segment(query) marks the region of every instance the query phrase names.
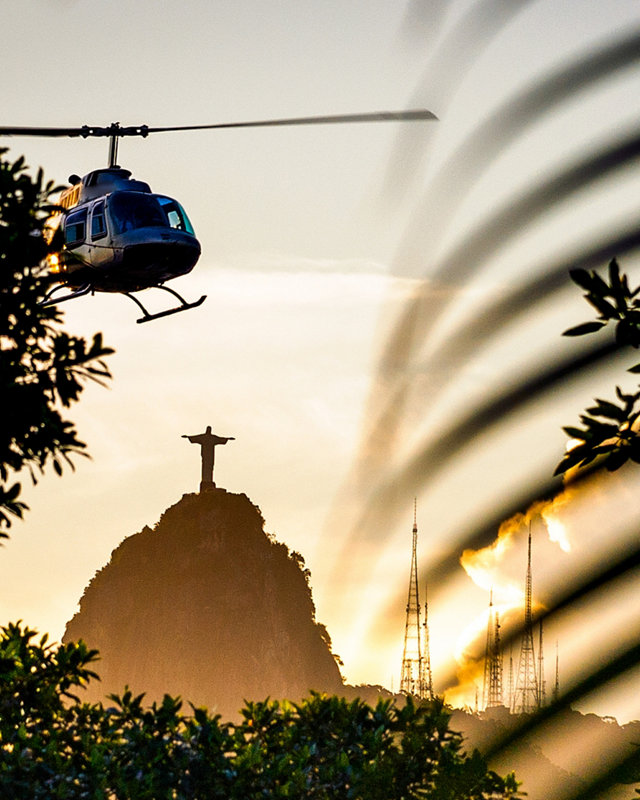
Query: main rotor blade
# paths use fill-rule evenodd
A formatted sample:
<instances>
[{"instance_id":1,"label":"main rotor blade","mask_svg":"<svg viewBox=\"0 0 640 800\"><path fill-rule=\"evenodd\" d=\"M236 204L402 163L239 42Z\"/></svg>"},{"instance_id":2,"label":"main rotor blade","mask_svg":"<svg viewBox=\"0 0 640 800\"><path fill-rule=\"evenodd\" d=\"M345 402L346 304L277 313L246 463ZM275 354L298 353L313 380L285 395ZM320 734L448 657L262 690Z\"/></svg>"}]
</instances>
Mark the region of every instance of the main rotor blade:
<instances>
[{"instance_id":1,"label":"main rotor blade","mask_svg":"<svg viewBox=\"0 0 640 800\"><path fill-rule=\"evenodd\" d=\"M416 121L437 120L437 116L430 111L422 109L414 110L375 112L266 120L198 125L159 127L150 127L145 125L120 127L119 123L113 123L109 126L53 127L36 127L0 126L0 136L80 137L109 137L140 136L145 137L150 133L196 130L286 126L373 122Z\"/></svg>"},{"instance_id":2,"label":"main rotor blade","mask_svg":"<svg viewBox=\"0 0 640 800\"><path fill-rule=\"evenodd\" d=\"M18 127L0 126L0 136L30 136L55 137L91 135L84 133L84 128L40 127Z\"/></svg>"},{"instance_id":3,"label":"main rotor blade","mask_svg":"<svg viewBox=\"0 0 640 800\"><path fill-rule=\"evenodd\" d=\"M148 133L188 130L238 128L330 124L370 122L438 120L433 112L423 109L392 112L376 112L291 118L269 120L223 123L204 125L165 127L148 127Z\"/></svg>"}]
</instances>

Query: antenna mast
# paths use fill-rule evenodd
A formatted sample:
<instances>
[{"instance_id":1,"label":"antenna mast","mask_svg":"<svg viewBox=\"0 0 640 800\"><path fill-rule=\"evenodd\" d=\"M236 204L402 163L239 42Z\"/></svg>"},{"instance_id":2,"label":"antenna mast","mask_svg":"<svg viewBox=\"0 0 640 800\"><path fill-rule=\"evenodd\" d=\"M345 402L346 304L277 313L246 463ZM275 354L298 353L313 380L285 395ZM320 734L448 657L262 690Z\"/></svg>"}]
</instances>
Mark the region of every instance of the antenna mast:
<instances>
[{"instance_id":1,"label":"antenna mast","mask_svg":"<svg viewBox=\"0 0 640 800\"><path fill-rule=\"evenodd\" d=\"M546 697L546 682L544 678L544 667L543 644L543 623L541 619L539 625L539 639L538 662L538 694L539 706L540 708L545 705Z\"/></svg>"},{"instance_id":2,"label":"antenna mast","mask_svg":"<svg viewBox=\"0 0 640 800\"><path fill-rule=\"evenodd\" d=\"M428 621L427 585L425 581L425 599L424 612L425 616L423 625L424 629L422 664L421 697L430 700L434 698L432 675L430 656L430 642Z\"/></svg>"},{"instance_id":3,"label":"antenna mast","mask_svg":"<svg viewBox=\"0 0 640 800\"><path fill-rule=\"evenodd\" d=\"M514 713L530 713L540 707L539 686L536 676L535 656L534 652L531 608L532 602L531 542L531 526L529 522L528 549L528 562L526 578L524 626L516 684L511 710Z\"/></svg>"},{"instance_id":4,"label":"antenna mast","mask_svg":"<svg viewBox=\"0 0 640 800\"><path fill-rule=\"evenodd\" d=\"M503 663L500 644L500 631L499 614L493 610L492 591L490 599L488 624L487 629L487 641L485 655L484 688L484 710L504 706L503 689Z\"/></svg>"},{"instance_id":5,"label":"antenna mast","mask_svg":"<svg viewBox=\"0 0 640 800\"><path fill-rule=\"evenodd\" d=\"M414 521L412 535L412 554L410 570L403 653L401 675L400 692L409 695L423 697L423 678L420 621L420 609L418 589L417 550L417 508L416 501L414 498Z\"/></svg>"},{"instance_id":6,"label":"antenna mast","mask_svg":"<svg viewBox=\"0 0 640 800\"><path fill-rule=\"evenodd\" d=\"M513 655L513 642L510 643L509 662L508 691L508 703L507 703L509 710L513 707L514 689L514 678Z\"/></svg>"},{"instance_id":7,"label":"antenna mast","mask_svg":"<svg viewBox=\"0 0 640 800\"><path fill-rule=\"evenodd\" d=\"M484 666L483 693L483 708L487 708L489 704L490 682L490 670L492 646L493 624L493 602L492 595L493 591L491 588L490 595L489 610L488 617L486 638Z\"/></svg>"}]
</instances>

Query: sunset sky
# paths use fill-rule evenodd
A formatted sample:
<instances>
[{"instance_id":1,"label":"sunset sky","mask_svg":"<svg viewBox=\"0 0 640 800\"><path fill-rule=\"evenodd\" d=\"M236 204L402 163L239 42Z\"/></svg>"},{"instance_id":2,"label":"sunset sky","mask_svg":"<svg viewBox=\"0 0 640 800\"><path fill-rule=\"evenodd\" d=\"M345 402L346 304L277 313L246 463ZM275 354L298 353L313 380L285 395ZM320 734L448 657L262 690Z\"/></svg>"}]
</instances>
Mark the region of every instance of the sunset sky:
<instances>
[{"instance_id":1,"label":"sunset sky","mask_svg":"<svg viewBox=\"0 0 640 800\"><path fill-rule=\"evenodd\" d=\"M163 510L199 487L199 451L180 436L205 430L236 439L216 451L215 482L230 491L244 493L263 511L267 530L307 559L319 620L328 627L348 681L399 685L414 494L417 498L421 577L438 586L429 607L436 688L475 634L481 647L491 586L508 614L509 586L522 587L526 566L526 520L509 525L508 546L465 559L489 571L474 582L460 566L444 586L428 569L448 555L462 556L464 534L491 509L507 505L525 484L549 479L566 445L560 426L574 423L594 396L610 396L631 362L621 360L566 386L468 442L453 459L429 462L407 476L406 465L455 420L525 374L577 346L560 333L590 315L575 286L527 307L462 360L466 342L455 335L477 312L600 236L637 225L640 175L634 161L557 204L554 195L517 229L505 226L483 259L451 256L476 227L575 160L629 135L637 124L640 75L637 62L543 111L520 130L501 127L486 144L481 126L512 98L568 63L640 30L640 7L636 0L510 2L301 0L188 0L183 1L22 0L3 7L2 125L180 125L427 107L440 118L434 123L322 126L311 128L171 133L121 141L119 163L152 187L183 202L203 247L194 273L171 284L188 299L208 295L201 308L139 326L135 304L118 296L85 297L65 307L68 330L85 336L99 330L114 349L110 389L90 385L72 415L92 457L60 479L48 473L33 490L24 479L29 514L13 526L0 557L0 621L21 620L59 640L87 583L122 539L157 521ZM540 604L570 575L624 547L640 521L640 473L630 469L596 482L580 496L562 496L549 517L561 522L563 539L554 543L539 516L534 519L534 597ZM640 598L629 580L546 632L547 683L551 686L557 639L563 680L639 632ZM106 140L13 138L0 141L56 182L107 164ZM421 345L403 348L396 322L417 296L424 299L422 324L436 308L447 309ZM616 695L591 699L584 707L625 720L640 717L640 694L624 685ZM385 436L368 436L380 410L402 385L406 387ZM621 266L638 279L638 253L621 257ZM371 500L378 486L389 500L382 515ZM145 294L152 309L166 301Z\"/></svg>"}]
</instances>

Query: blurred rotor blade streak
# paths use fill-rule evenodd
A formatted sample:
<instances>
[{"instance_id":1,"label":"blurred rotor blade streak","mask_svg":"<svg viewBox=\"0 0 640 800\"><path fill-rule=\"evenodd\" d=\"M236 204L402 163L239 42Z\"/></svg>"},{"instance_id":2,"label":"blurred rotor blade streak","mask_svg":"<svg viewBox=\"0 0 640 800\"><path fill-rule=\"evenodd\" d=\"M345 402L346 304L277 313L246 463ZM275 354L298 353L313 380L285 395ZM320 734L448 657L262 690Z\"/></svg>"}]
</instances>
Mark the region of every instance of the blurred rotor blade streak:
<instances>
[{"instance_id":1,"label":"blurred rotor blade streak","mask_svg":"<svg viewBox=\"0 0 640 800\"><path fill-rule=\"evenodd\" d=\"M417 230L423 231L425 218L429 220L429 229L441 235L449 218L489 163L544 112L583 89L640 60L640 31L635 31L623 41L608 45L602 50L554 73L545 80L524 92L516 99L508 101L463 143L443 167L430 185L423 201L414 215L414 220L405 236L404 248L412 249L412 244ZM397 332L387 346L388 356L383 355L381 362L383 366L386 360L397 361L413 343L415 318L413 309L408 309L398 322L396 328ZM448 261L428 271L428 277L435 279L441 275L447 276ZM435 242L423 255L422 262L429 265L435 248ZM400 256L396 261L401 263L405 260Z\"/></svg>"},{"instance_id":2,"label":"blurred rotor blade streak","mask_svg":"<svg viewBox=\"0 0 640 800\"><path fill-rule=\"evenodd\" d=\"M487 758L492 758L504 748L513 746L530 734L540 728L544 722L552 720L556 715L595 690L609 683L624 673L640 664L640 644L634 644L609 659L569 689L561 693L559 699L555 702L538 710L535 714L527 715L521 715L518 726L509 730L508 734L495 740L489 749L485 751ZM577 794L572 797L595 797L595 795ZM637 763L640 752L634 754ZM621 758L620 763L626 760Z\"/></svg>"},{"instance_id":3,"label":"blurred rotor blade streak","mask_svg":"<svg viewBox=\"0 0 640 800\"><path fill-rule=\"evenodd\" d=\"M438 108L440 119L445 117L447 108L456 92L458 86L474 63L491 42L513 18L535 0L482 0L473 4L439 44L428 60L423 79L412 98L428 98L431 105ZM399 131L393 153L390 155L385 184L386 191L395 199L412 184L417 160L427 147L427 141L416 151L416 140L412 132ZM418 17L422 19L421 28L427 28L427 14L431 12L432 3L426 4L415 1L407 12L407 22ZM442 8L436 3L436 25L442 20ZM407 158L408 153L413 153L413 158Z\"/></svg>"},{"instance_id":4,"label":"blurred rotor blade streak","mask_svg":"<svg viewBox=\"0 0 640 800\"><path fill-rule=\"evenodd\" d=\"M450 3L445 0L410 0L404 18L400 34L404 41L422 48L438 35L446 17L447 12L450 8Z\"/></svg>"},{"instance_id":5,"label":"blurred rotor blade streak","mask_svg":"<svg viewBox=\"0 0 640 800\"><path fill-rule=\"evenodd\" d=\"M429 361L429 368L436 371L441 370L442 366L454 360L457 366L462 365L481 345L503 333L506 326L517 320L524 309L532 309L555 294L566 289L568 272L573 269L594 270L614 258L629 255L640 248L640 230L635 223L630 229L618 232L588 250L577 253L556 264L552 265L548 273L517 287L505 297L484 307L463 327L453 333ZM441 382L440 388L447 384ZM393 409L393 402L388 406Z\"/></svg>"},{"instance_id":6,"label":"blurred rotor blade streak","mask_svg":"<svg viewBox=\"0 0 640 800\"><path fill-rule=\"evenodd\" d=\"M446 589L448 584L460 569L460 555L465 550L479 550L492 544L495 540L497 531L504 520L511 519L517 514L538 504L552 501L563 490L563 484L560 478L549 478L545 475L538 478L532 478L525 492L510 498L508 502L494 508L483 518L478 519L470 530L461 532L457 540L446 556L430 563L428 569L430 602L437 601L440 592ZM593 577L576 585L568 584L566 593L546 613L537 615L536 619L544 618L558 608L566 606L599 587L601 582L612 580L635 566L635 550L630 555L626 555L617 563L611 565ZM573 487L581 486L590 478L603 470L595 464L581 470L571 483ZM404 586L387 603L389 609L401 607L406 593ZM509 643L510 637L503 635L502 640L503 647Z\"/></svg>"},{"instance_id":7,"label":"blurred rotor blade streak","mask_svg":"<svg viewBox=\"0 0 640 800\"><path fill-rule=\"evenodd\" d=\"M602 569L586 580L582 580L576 584L569 584L566 592L554 599L550 608L543 613L536 616L536 620L543 620L556 614L569 607L605 586L610 584L622 576L640 567L640 547L635 547L629 552L622 553L620 558L606 565L606 568Z\"/></svg>"},{"instance_id":8,"label":"blurred rotor blade streak","mask_svg":"<svg viewBox=\"0 0 640 800\"><path fill-rule=\"evenodd\" d=\"M621 784L628 785L629 792L634 788L631 784L636 784L640 775L640 753L635 743L634 749L628 756L622 757L611 766L600 772L595 777L579 790L563 796L563 800L603 800L607 797L604 793L611 789L619 789Z\"/></svg>"},{"instance_id":9,"label":"blurred rotor blade streak","mask_svg":"<svg viewBox=\"0 0 640 800\"><path fill-rule=\"evenodd\" d=\"M548 479L545 475L541 480L532 477L526 492L511 498L509 503L493 509L483 518L479 519L471 530L461 533L459 539L453 543L446 556L430 563L428 568L429 602L434 606L460 569L460 554L466 550L477 551L491 545L502 522L535 505L552 501L562 492L563 484L559 478ZM629 548L621 552L616 551L600 570L595 570L587 576L575 575L552 597L547 609L534 615L534 622L544 621L578 602L640 566L640 549L636 546L632 537L636 529L629 530ZM383 618L392 618L394 609L401 608L406 601L406 587L402 586L389 597L380 613ZM579 472L572 480L570 485L574 488L583 486L604 470L597 465L591 465ZM501 640L503 651L522 634L522 627L517 627L509 634L502 633ZM449 687L455 685L456 679L454 672L441 678L443 685ZM369 635L375 628L376 623L373 619L364 634Z\"/></svg>"},{"instance_id":10,"label":"blurred rotor blade streak","mask_svg":"<svg viewBox=\"0 0 640 800\"><path fill-rule=\"evenodd\" d=\"M622 38L606 41L599 50L589 49L579 60L563 65L521 92L514 98L510 98L464 140L438 171L430 183L427 200L421 212L431 220L432 229L441 235L446 228L446 222L489 164L521 134L568 100L574 100L579 93L595 88L597 84L634 65L640 60L640 30L633 30ZM389 159L387 186L391 189L395 182L408 185L415 172L415 164L406 159L407 146L415 141L407 138L410 132L399 131L394 152ZM428 97L431 104L438 108L440 119L446 119L447 100L425 89L437 80L447 83L438 73L428 75L425 86L414 93L414 99ZM438 244L434 238L432 250Z\"/></svg>"},{"instance_id":11,"label":"blurred rotor blade streak","mask_svg":"<svg viewBox=\"0 0 640 800\"><path fill-rule=\"evenodd\" d=\"M532 614L533 623L546 622L552 619L565 610L570 608L579 602L593 596L603 588L608 588L620 578L626 576L640 568L640 547L633 542L630 534L635 534L635 529L626 531L629 549L621 552L618 548L613 552L612 557L603 564L601 569L595 570L586 576L581 577L576 581L564 584L561 591L554 593L548 607L544 611ZM518 627L511 632L502 636L501 641L503 649L522 635L522 627Z\"/></svg>"},{"instance_id":12,"label":"blurred rotor blade streak","mask_svg":"<svg viewBox=\"0 0 640 800\"><path fill-rule=\"evenodd\" d=\"M451 167L460 163L464 166L456 177L452 203L457 204L468 191L475 180L501 150L540 118L565 101L574 99L577 92L585 90L637 62L640 57L640 29L608 42L596 52L592 48L578 59L557 69L507 102L488 120L477 128L448 160L428 190L427 197L414 216L415 221L405 238L411 243L418 225L423 227L426 218L439 233L453 206L442 202L443 189L450 183ZM386 345L368 416L374 433L384 431L381 437L389 452L394 449L396 421L403 417L406 383L411 377L403 373L412 362L416 350L424 345L424 336L431 323L430 316L425 310L425 300L429 302L429 285L422 284L418 298L408 302ZM637 246L637 231L633 230L607 239L578 259L568 259L550 270L545 278L536 277L499 306L507 317L515 319L520 310L530 309L539 287L543 296L561 289L561 272L582 263L591 262L606 253L610 256ZM597 178L597 167L583 161L555 180L564 184L565 193L569 193ZM629 141L613 147L598 156L599 162L613 169L618 166L617 159L635 157L636 142L632 136ZM518 208L518 215L525 215L527 208L541 208L545 195L554 185L553 179L544 190L533 190ZM365 438L360 449L363 456L361 462L370 461L371 440L371 436ZM379 465L375 465L357 485L370 484ZM430 274L436 277L451 265L447 262ZM487 4L482 4L479 19L486 23ZM455 35L464 38L462 23L455 30ZM484 243L487 258L491 236ZM476 232L476 242L484 242L482 234ZM464 330L455 335L462 339L469 332ZM469 273L460 265L459 277ZM426 252L423 260L429 264L430 253ZM428 212L438 210L433 221ZM493 235L499 222L495 219Z\"/></svg>"},{"instance_id":13,"label":"blurred rotor blade streak","mask_svg":"<svg viewBox=\"0 0 640 800\"><path fill-rule=\"evenodd\" d=\"M510 729L509 734L495 741L488 752L490 757L507 745L512 746L545 721L551 718L560 711L568 708L571 704L583 699L587 695L603 687L626 672L640 665L640 644L634 644L605 660L596 671L589 673L561 694L558 701L549 704L530 716L522 715L518 725ZM507 645L524 632L521 627L503 643ZM452 685L456 678L452 676ZM534 622L541 618L537 617Z\"/></svg>"},{"instance_id":14,"label":"blurred rotor blade streak","mask_svg":"<svg viewBox=\"0 0 640 800\"><path fill-rule=\"evenodd\" d=\"M611 173L629 166L640 157L640 128L622 141L617 141L595 153L589 155L567 169L536 186L525 195L510 199L487 220L473 230L453 251L438 262L435 274L430 276L432 280L439 277L447 283L462 283L467 278L478 272L481 265L495 255L528 226L537 222L538 218L553 212L555 207L596 183L609 177ZM430 308L421 310L420 318L424 326L417 332L422 346L428 338L428 334L448 306L447 300L440 300Z\"/></svg>"},{"instance_id":15,"label":"blurred rotor blade streak","mask_svg":"<svg viewBox=\"0 0 640 800\"><path fill-rule=\"evenodd\" d=\"M640 229L635 223L630 228L618 231L586 249L550 266L548 272L517 287L506 296L485 306L464 326L454 331L425 365L429 371L442 376L438 385L441 392L455 373L451 366L461 367L471 355L477 353L481 345L502 334L508 324L518 320L523 311L531 311L553 295L567 289L569 269L593 270L615 257L626 255L640 249ZM414 374L404 374L395 367L404 363L401 357L381 368L390 387L378 401L376 410L378 417L369 421L363 449L366 453L377 452L379 461L387 460L388 450L394 445L392 434L399 430L412 384ZM434 302L428 289L407 302L406 319L412 321L412 330L404 332L420 343L419 335L424 335L431 327L432 317L438 315L441 305L446 305L446 299ZM355 466L356 471L368 472L377 467L370 457ZM436 392L424 397L425 414L436 399ZM370 481L368 474L355 479L362 483Z\"/></svg>"},{"instance_id":16,"label":"blurred rotor blade streak","mask_svg":"<svg viewBox=\"0 0 640 800\"><path fill-rule=\"evenodd\" d=\"M468 71L491 42L515 16L537 0L482 0L471 5L461 18L441 42L429 60L425 69L425 80L415 92L415 96L433 96L444 109L455 92L458 85Z\"/></svg>"},{"instance_id":17,"label":"blurred rotor blade streak","mask_svg":"<svg viewBox=\"0 0 640 800\"><path fill-rule=\"evenodd\" d=\"M595 53L590 52L578 61L562 67L506 103L471 135L456 151L429 185L427 193L415 212L396 263L411 263L406 253L415 249L415 241L421 239L427 219L429 230L436 231L436 239L446 228L446 221L493 158L522 132L557 105L619 71L636 63L640 58L640 30L635 30L622 39L608 43ZM427 287L423 287L415 301L409 301L398 319L381 356L379 369L382 385L392 383L396 365L410 363L415 348L424 346L424 338L445 304L439 296L436 302L432 301ZM599 178L597 167L583 161L564 171L562 176L548 180L546 189L532 190L518 205L517 209L507 209L495 215L485 231L474 232L475 244L487 259L502 223L504 232L509 221L522 224L526 221L527 202L531 204L531 212L548 213L544 206L545 192L552 192L554 183L563 190L565 197ZM384 439L393 448L398 431L393 421L402 418L405 409L404 386L401 379L396 391L380 398L376 392L370 400L367 416L374 421L367 430L384 430ZM456 255L435 264L427 273L433 281L441 276L450 282L452 269L459 279L476 269L471 241L461 245ZM610 171L618 168L623 162L637 157L636 132L594 157L601 167ZM434 239L419 255L419 260L426 265L431 264L436 244ZM372 448L365 443L361 448L366 452Z\"/></svg>"},{"instance_id":18,"label":"blurred rotor blade streak","mask_svg":"<svg viewBox=\"0 0 640 800\"><path fill-rule=\"evenodd\" d=\"M541 373L537 370L520 379L513 388L489 400L481 407L471 409L467 416L457 421L433 442L428 442L417 448L416 455L404 463L401 468L372 486L360 515L352 526L335 560L336 570L344 572L345 555L364 541L360 532L365 531L367 543L383 540L427 481L431 481L478 436L486 434L493 428L502 424L515 413L522 412L569 378L588 372L593 366L607 360L621 348L614 340L601 344L592 345ZM485 523L475 527L471 534L461 535L457 541L448 541L451 555L432 568L441 582L459 566L459 555L464 548L485 546L493 540L501 522L511 513L523 508L522 503L552 496L558 493L562 485L560 479L538 482L532 480L526 495L518 498L516 504L511 500ZM353 571L361 568L358 559L351 559Z\"/></svg>"},{"instance_id":19,"label":"blurred rotor blade streak","mask_svg":"<svg viewBox=\"0 0 640 800\"><path fill-rule=\"evenodd\" d=\"M463 551L479 551L499 541L500 526L565 497L567 529L586 534L582 548L566 549L568 561L550 564L539 598L547 610L534 616L581 639L569 658L575 676L557 703L532 716L512 717L519 730L508 730L488 755L515 751L527 737L540 736L571 703L624 689L628 671L640 666L640 654L630 591L640 566L636 485L624 482L625 496L599 488L603 473L595 463L565 483L551 475L558 459L544 464L555 440L534 439L547 412L556 416L587 379L602 382L610 368L630 366L629 354L603 333L554 347L542 325L558 315L571 288L569 269L593 270L640 249L636 204L640 125L621 130L632 110L618 100L633 104L629 76L635 80L640 57L640 28L636 19L585 49L581 38L564 36L555 62L543 57L546 72L524 78L513 94L468 128L450 146L445 123L436 130L434 168L414 208L391 272L399 278L415 279L418 288L404 300L386 338L368 402L361 440L343 496L336 505L348 518L345 548L335 553L334 578L367 586L367 602L376 592L375 620L365 606L355 618L352 631L361 650L370 651L377 641L391 645L392 628L407 603L404 574L379 598L380 577L386 575L400 525L419 494L436 503L430 535L431 558L422 560L420 574L428 579L429 603L450 603L439 623L464 603L450 597L467 578L459 561ZM414 94L446 120L456 110L454 91L507 22L533 4L469 3L457 22L447 17L423 82ZM592 797L620 777L620 767L638 767L638 753L623 751L614 770L594 760L597 777L574 797ZM406 159L404 129L396 138L388 173L409 184L419 147ZM476 672L450 672L445 678L463 703L471 694ZM587 642L578 618L607 626L606 635ZM520 185L525 187L509 202L491 203L491 191ZM510 625L501 638L502 647L523 634ZM486 186L490 187L479 206L471 208L472 192ZM494 568L499 578L513 572L513 563L503 560ZM502 54L518 59L506 30ZM593 144L590 123L594 101L599 140ZM630 600L624 615L612 603L621 596ZM519 169L520 152L535 155ZM507 259L512 251L527 252L526 259ZM486 299L468 303L478 287Z\"/></svg>"},{"instance_id":20,"label":"blurred rotor blade streak","mask_svg":"<svg viewBox=\"0 0 640 800\"><path fill-rule=\"evenodd\" d=\"M635 132L622 141L618 141L566 169L562 174L554 176L519 199L507 203L487 221L470 233L438 266L436 274L446 276L447 282L458 283L478 271L479 267L539 216L551 213L553 207L615 171L627 166L640 157L640 133ZM432 293L427 289L408 302L407 307L391 336L379 366L380 372L388 378L395 372L395 365L405 363L405 354L428 342L429 335L453 300L453 294ZM614 236L615 247L606 242L592 254L572 258L551 269L546 276L532 280L500 304L513 319L524 307L528 310L548 297L551 290L559 290L567 285L567 271L577 267L587 269L599 266L607 259L622 255L628 248L628 243ZM470 351L478 346L477 335L485 341L503 332L492 316L497 313L505 322L505 314L494 307L483 311L481 318L456 332L429 366L436 371L458 347ZM369 428L371 436L376 437L382 429L389 442L391 432L395 430L405 407L405 396L410 386L410 378L403 380L402 376L382 409L377 410L381 420ZM460 367L465 361L458 352L455 366ZM484 325L485 320L492 322L488 330ZM636 239L638 234L635 229L630 236Z\"/></svg>"},{"instance_id":21,"label":"blurred rotor blade streak","mask_svg":"<svg viewBox=\"0 0 640 800\"><path fill-rule=\"evenodd\" d=\"M496 532L504 520L512 517L535 502L552 500L562 489L562 481L558 478L549 479L545 474L538 479L532 478L526 490L520 494L512 497L500 506L492 508L490 513L483 518L477 519L471 530L460 534L455 546L451 546L450 550L445 557L429 564L429 604L436 602L439 594L460 569L460 556L464 549L480 550L495 541ZM387 610L401 607L406 601L406 587L402 586L387 602ZM371 627L375 626L374 620Z\"/></svg>"},{"instance_id":22,"label":"blurred rotor blade streak","mask_svg":"<svg viewBox=\"0 0 640 800\"><path fill-rule=\"evenodd\" d=\"M544 394L555 390L559 384L589 370L595 365L608 359L622 348L614 340L587 346L580 354L571 356L563 361L552 365L545 372L533 371L520 378L513 387L490 399L484 405L471 409L466 417L459 419L447 430L440 434L434 442L427 441L417 448L416 455L407 461L399 471L395 473L387 484L376 488L376 504L381 506L375 513L380 514L388 505L390 491L402 507L413 498L427 476L431 480L477 436L486 434L494 427L503 424L513 413L522 412L530 405L539 402Z\"/></svg>"},{"instance_id":23,"label":"blurred rotor blade streak","mask_svg":"<svg viewBox=\"0 0 640 800\"><path fill-rule=\"evenodd\" d=\"M619 789L621 784L627 785L630 792L635 787L629 784L637 784L640 774L640 751L637 743L634 743L632 752L627 757L622 757L611 766L600 772L580 790L565 796L562 800L592 800L600 798L602 800L606 797L604 793L611 789Z\"/></svg>"},{"instance_id":24,"label":"blurred rotor blade streak","mask_svg":"<svg viewBox=\"0 0 640 800\"><path fill-rule=\"evenodd\" d=\"M507 752L524 744L528 736L545 736L545 725L553 724L563 712L595 691L613 685L618 678L640 665L640 646L634 643L618 652L605 654L604 662L600 656L595 671L592 664L586 664L586 674L577 678L570 687L562 692L556 700L532 714L513 717L507 729L497 728L498 733L483 752L487 758L506 757ZM633 578L640 565L640 548L634 541L635 525L623 536L629 544L629 549L621 554L614 550L605 565L586 577L574 576L565 589L564 583L560 592L555 593L547 610L533 616L533 624L546 623L566 609L574 609L577 603L594 596L611 587L619 577ZM598 796L592 793L621 782L630 774L637 780L640 775L640 751L636 751L627 757L623 751L605 770L601 770L588 786L570 797L578 799ZM519 626L506 634L502 633L501 644L503 652L523 634L523 626ZM458 677L453 669L441 679L442 685L451 687L456 685ZM581 482L599 471L595 469L577 479ZM396 603L401 604L404 597L397 595ZM438 566L429 570L438 575ZM429 580L430 592L433 587L433 581ZM575 577L579 578L579 584L575 583ZM520 507L529 507L531 502Z\"/></svg>"}]
</instances>

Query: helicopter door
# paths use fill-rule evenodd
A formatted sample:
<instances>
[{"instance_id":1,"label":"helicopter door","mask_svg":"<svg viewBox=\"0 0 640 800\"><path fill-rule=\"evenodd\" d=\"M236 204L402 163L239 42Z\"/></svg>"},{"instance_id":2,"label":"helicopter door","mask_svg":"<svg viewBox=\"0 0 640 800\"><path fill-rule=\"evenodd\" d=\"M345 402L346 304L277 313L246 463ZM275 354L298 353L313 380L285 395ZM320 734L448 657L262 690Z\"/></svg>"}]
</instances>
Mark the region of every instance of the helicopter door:
<instances>
[{"instance_id":1,"label":"helicopter door","mask_svg":"<svg viewBox=\"0 0 640 800\"><path fill-rule=\"evenodd\" d=\"M72 249L77 247L84 243L86 237L87 207L83 209L69 213L65 220L64 224L65 244L68 249Z\"/></svg>"},{"instance_id":2,"label":"helicopter door","mask_svg":"<svg viewBox=\"0 0 640 800\"><path fill-rule=\"evenodd\" d=\"M107 232L105 217L105 203L103 199L94 204L92 209L91 224L91 240L94 241L98 240L106 236Z\"/></svg>"}]
</instances>

